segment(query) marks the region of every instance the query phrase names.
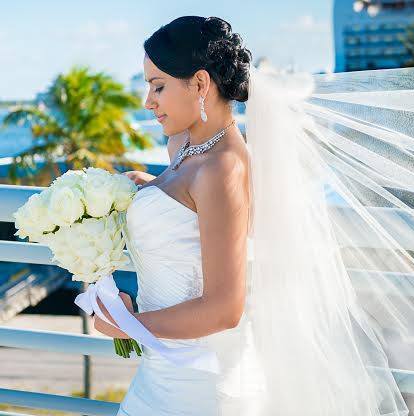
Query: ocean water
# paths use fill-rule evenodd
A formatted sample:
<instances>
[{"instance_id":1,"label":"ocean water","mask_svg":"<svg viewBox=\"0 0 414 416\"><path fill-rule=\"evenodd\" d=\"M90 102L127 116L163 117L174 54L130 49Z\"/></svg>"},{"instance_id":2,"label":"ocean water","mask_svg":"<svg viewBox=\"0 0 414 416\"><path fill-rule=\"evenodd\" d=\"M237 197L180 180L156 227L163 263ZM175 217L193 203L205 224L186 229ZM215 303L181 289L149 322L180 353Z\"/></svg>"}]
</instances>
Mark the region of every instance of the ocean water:
<instances>
[{"instance_id":1,"label":"ocean water","mask_svg":"<svg viewBox=\"0 0 414 416\"><path fill-rule=\"evenodd\" d=\"M142 117L142 119L135 118L135 121L132 121L133 125L140 130L151 135L154 140L154 148L142 150L140 149L131 149L126 155L131 158L145 164L165 165L169 163L168 152L166 148L167 137L163 134L162 125L153 119L148 119L148 115L144 114L137 114L138 117ZM0 109L0 164L5 164L10 162L5 159L14 156L28 149L32 146L32 136L30 127L26 126L10 126L4 129L3 121L7 113L6 109Z\"/></svg>"},{"instance_id":2,"label":"ocean water","mask_svg":"<svg viewBox=\"0 0 414 416\"><path fill-rule=\"evenodd\" d=\"M163 133L162 125L155 120L151 111L145 109L141 109L130 113L130 118L133 123L134 127L141 129L141 131L148 133L154 138L154 148L143 151L138 149L133 151L133 156L139 158L138 160L143 163L158 164L169 164L168 153L165 146L168 139ZM0 158L11 157L31 147L32 143L32 136L29 126L12 126L5 129L1 125L8 111L6 108L0 108ZM238 126L242 133L245 133L244 119L243 116L245 109L244 103L240 103L234 102L234 114L237 119Z\"/></svg>"},{"instance_id":3,"label":"ocean water","mask_svg":"<svg viewBox=\"0 0 414 416\"><path fill-rule=\"evenodd\" d=\"M10 157L23 151L30 147L32 142L31 133L30 128L26 127L15 126L7 127L5 130L2 125L5 117L7 113L7 110L0 109L0 158L6 157Z\"/></svg>"}]
</instances>

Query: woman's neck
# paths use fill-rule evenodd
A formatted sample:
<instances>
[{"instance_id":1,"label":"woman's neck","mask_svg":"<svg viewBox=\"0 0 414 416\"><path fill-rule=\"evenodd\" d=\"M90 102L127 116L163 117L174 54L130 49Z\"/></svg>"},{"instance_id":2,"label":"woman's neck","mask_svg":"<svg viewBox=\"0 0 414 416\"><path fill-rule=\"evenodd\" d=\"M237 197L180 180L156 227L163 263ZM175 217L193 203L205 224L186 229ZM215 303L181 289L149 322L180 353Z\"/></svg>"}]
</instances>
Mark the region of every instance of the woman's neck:
<instances>
[{"instance_id":1,"label":"woman's neck","mask_svg":"<svg viewBox=\"0 0 414 416\"><path fill-rule=\"evenodd\" d=\"M211 138L216 134L231 124L234 119L233 114L228 115L223 117L217 118L213 118L204 123L200 118L200 121L196 123L188 129L190 142L190 146L202 144Z\"/></svg>"}]
</instances>

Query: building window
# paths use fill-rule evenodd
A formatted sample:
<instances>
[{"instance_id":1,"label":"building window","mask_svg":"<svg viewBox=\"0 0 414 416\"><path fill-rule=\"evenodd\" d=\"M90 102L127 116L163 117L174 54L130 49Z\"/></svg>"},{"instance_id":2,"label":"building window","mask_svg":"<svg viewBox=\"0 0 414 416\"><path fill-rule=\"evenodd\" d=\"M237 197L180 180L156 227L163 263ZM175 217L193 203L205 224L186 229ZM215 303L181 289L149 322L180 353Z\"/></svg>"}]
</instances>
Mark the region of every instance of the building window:
<instances>
[{"instance_id":1,"label":"building window","mask_svg":"<svg viewBox=\"0 0 414 416\"><path fill-rule=\"evenodd\" d=\"M393 53L393 49L391 48L385 48L384 51L384 55L392 55Z\"/></svg>"},{"instance_id":2,"label":"building window","mask_svg":"<svg viewBox=\"0 0 414 416\"><path fill-rule=\"evenodd\" d=\"M357 36L347 36L346 39L346 44L351 45L355 45L360 43L360 38Z\"/></svg>"},{"instance_id":3,"label":"building window","mask_svg":"<svg viewBox=\"0 0 414 416\"><path fill-rule=\"evenodd\" d=\"M360 64L358 63L348 62L346 65L346 71L354 71L362 69Z\"/></svg>"},{"instance_id":4,"label":"building window","mask_svg":"<svg viewBox=\"0 0 414 416\"><path fill-rule=\"evenodd\" d=\"M413 7L414 3L411 1L404 0L406 1L401 0L397 1L387 2L383 2L382 4L382 8L387 9L401 10L409 7Z\"/></svg>"},{"instance_id":5,"label":"building window","mask_svg":"<svg viewBox=\"0 0 414 416\"><path fill-rule=\"evenodd\" d=\"M395 38L394 35L390 34L386 34L388 35L384 35L383 38L384 42L385 42L389 43L394 41Z\"/></svg>"},{"instance_id":6,"label":"building window","mask_svg":"<svg viewBox=\"0 0 414 416\"><path fill-rule=\"evenodd\" d=\"M391 30L395 28L395 23L391 23L389 22L387 23L382 23L380 26L381 29L384 30Z\"/></svg>"},{"instance_id":7,"label":"building window","mask_svg":"<svg viewBox=\"0 0 414 416\"><path fill-rule=\"evenodd\" d=\"M349 57L357 57L362 55L362 50L358 49L349 49L348 51L347 49L346 55Z\"/></svg>"},{"instance_id":8,"label":"building window","mask_svg":"<svg viewBox=\"0 0 414 416\"><path fill-rule=\"evenodd\" d=\"M376 43L380 42L381 39L379 35L368 35L367 37L367 41L371 43Z\"/></svg>"},{"instance_id":9,"label":"building window","mask_svg":"<svg viewBox=\"0 0 414 416\"><path fill-rule=\"evenodd\" d=\"M382 49L378 48L370 48L366 50L366 55L371 56L377 56L382 54Z\"/></svg>"},{"instance_id":10,"label":"building window","mask_svg":"<svg viewBox=\"0 0 414 416\"><path fill-rule=\"evenodd\" d=\"M375 23L371 23L366 25L366 30L369 31L378 31L380 27L379 24Z\"/></svg>"}]
</instances>

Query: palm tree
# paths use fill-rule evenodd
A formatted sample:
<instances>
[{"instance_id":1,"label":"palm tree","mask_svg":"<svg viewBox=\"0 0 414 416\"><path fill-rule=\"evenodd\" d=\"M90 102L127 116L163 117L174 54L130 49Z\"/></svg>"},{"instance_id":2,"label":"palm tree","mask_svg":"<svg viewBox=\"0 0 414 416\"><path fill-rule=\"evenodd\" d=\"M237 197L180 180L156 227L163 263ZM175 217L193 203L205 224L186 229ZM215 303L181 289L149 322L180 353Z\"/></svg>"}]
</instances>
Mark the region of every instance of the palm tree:
<instances>
[{"instance_id":1,"label":"palm tree","mask_svg":"<svg viewBox=\"0 0 414 416\"><path fill-rule=\"evenodd\" d=\"M14 184L29 183L47 187L52 180L62 174L56 159L60 157L66 164L67 169L80 169L91 166L105 169L111 172L116 171L114 164L134 170L146 170L145 166L125 158L124 153L130 148L149 148L153 146L153 140L149 135L135 130L127 116L127 110L137 109L142 106L141 97L125 91L122 85L103 72L93 73L86 67L75 66L66 74L59 74L44 95L44 101L36 105L20 105L13 108L2 122L5 126L13 124L30 126L33 138L33 146L28 150L14 156L9 173L9 180ZM35 165L39 158L44 158L44 166L40 168ZM18 174L18 169L22 169L27 176L23 179Z\"/></svg>"}]
</instances>

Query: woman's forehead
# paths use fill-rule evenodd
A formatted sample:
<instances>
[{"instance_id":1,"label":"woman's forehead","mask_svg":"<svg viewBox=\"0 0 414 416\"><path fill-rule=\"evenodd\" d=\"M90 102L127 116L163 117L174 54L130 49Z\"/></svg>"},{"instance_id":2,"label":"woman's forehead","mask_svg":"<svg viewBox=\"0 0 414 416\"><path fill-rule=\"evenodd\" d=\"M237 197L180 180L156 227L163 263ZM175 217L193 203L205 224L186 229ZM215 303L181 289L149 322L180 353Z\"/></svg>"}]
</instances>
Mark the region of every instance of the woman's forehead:
<instances>
[{"instance_id":1,"label":"woman's forehead","mask_svg":"<svg viewBox=\"0 0 414 416\"><path fill-rule=\"evenodd\" d=\"M158 69L155 65L150 59L151 58L145 58L144 61L144 69L145 81L147 82L151 82L154 80L161 80L166 79L166 75L162 71Z\"/></svg>"}]
</instances>

